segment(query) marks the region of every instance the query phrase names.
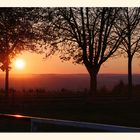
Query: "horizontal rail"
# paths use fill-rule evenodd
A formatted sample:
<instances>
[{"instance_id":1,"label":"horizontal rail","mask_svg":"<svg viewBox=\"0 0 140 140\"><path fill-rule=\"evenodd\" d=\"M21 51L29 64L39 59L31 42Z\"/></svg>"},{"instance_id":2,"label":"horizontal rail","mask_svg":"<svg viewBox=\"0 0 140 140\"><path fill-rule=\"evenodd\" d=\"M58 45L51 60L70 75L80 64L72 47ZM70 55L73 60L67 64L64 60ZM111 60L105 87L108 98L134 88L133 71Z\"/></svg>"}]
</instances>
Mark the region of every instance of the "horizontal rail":
<instances>
[{"instance_id":1,"label":"horizontal rail","mask_svg":"<svg viewBox=\"0 0 140 140\"><path fill-rule=\"evenodd\" d=\"M63 120L56 119L44 118L37 117L25 116L20 115L6 114L0 114L0 116L11 117L19 118L23 118L30 119L31 121L31 130L32 132L37 131L36 128L36 124L39 123L43 124L47 123L45 124L50 124L58 126L66 126L80 128L94 130L106 131L111 132L140 132L140 128L134 127L118 126L114 125L110 125L97 123L81 122L77 121Z\"/></svg>"}]
</instances>

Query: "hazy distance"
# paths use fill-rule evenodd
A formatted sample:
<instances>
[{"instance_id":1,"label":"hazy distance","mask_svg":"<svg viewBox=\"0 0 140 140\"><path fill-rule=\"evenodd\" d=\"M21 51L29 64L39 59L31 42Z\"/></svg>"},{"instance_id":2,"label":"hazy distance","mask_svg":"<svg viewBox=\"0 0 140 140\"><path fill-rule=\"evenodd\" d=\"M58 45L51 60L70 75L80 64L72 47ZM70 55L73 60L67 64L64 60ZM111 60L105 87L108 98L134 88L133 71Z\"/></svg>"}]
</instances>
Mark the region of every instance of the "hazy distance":
<instances>
[{"instance_id":1,"label":"hazy distance","mask_svg":"<svg viewBox=\"0 0 140 140\"><path fill-rule=\"evenodd\" d=\"M11 87L18 90L29 89L33 89L42 88L46 90L60 90L63 88L71 90L84 90L86 87L88 90L89 86L89 75L87 74L16 74L18 75L11 74L10 77L10 87ZM125 83L127 83L127 74L99 74L98 79L98 88L105 86L110 90L114 87L114 85L118 84L120 81L121 80ZM140 76L139 74L135 74L133 77L133 81L135 85L140 84ZM4 76L2 73L0 76L0 88L4 88Z\"/></svg>"}]
</instances>

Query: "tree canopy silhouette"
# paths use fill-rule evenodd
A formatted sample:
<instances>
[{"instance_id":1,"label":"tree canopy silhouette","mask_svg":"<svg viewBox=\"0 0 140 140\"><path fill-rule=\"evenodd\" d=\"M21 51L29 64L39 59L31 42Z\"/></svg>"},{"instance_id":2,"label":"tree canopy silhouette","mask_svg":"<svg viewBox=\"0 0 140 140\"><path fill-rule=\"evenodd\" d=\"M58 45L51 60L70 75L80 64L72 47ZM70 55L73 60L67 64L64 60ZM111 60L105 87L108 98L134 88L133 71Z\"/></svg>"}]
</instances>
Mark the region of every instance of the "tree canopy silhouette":
<instances>
[{"instance_id":1,"label":"tree canopy silhouette","mask_svg":"<svg viewBox=\"0 0 140 140\"><path fill-rule=\"evenodd\" d=\"M132 94L132 62L134 55L139 54L140 50L140 35L139 31L140 27L140 8L123 8L120 16L120 20L121 26L118 26L118 30L117 30L119 34L123 31L121 30L125 30L125 37L123 39L122 45L120 47L123 52L127 55L128 61L128 92L129 98Z\"/></svg>"},{"instance_id":2,"label":"tree canopy silhouette","mask_svg":"<svg viewBox=\"0 0 140 140\"><path fill-rule=\"evenodd\" d=\"M90 76L90 90L91 96L95 94L97 90L97 76L100 69L103 63L105 62L115 53L122 41L123 35L123 29L120 34L117 34L116 30L116 24L118 24L118 19L120 12L121 8L81 8L75 7L77 8L66 7L68 8L54 8L50 9L52 17L51 20L52 27L49 29L52 29L54 38L53 45L57 45L59 49L60 54L60 58L63 60L68 60L73 59L74 62L79 64L83 63L86 68Z\"/></svg>"},{"instance_id":3,"label":"tree canopy silhouette","mask_svg":"<svg viewBox=\"0 0 140 140\"><path fill-rule=\"evenodd\" d=\"M19 53L24 50L28 49L32 50L36 50L35 43L36 45L37 35L35 32L33 26L37 22L35 17L36 13L36 11L35 13L36 8L0 8L0 55L1 69L6 72L5 81L5 90L6 96L8 93L9 84L8 82L11 59L13 58Z\"/></svg>"}]
</instances>

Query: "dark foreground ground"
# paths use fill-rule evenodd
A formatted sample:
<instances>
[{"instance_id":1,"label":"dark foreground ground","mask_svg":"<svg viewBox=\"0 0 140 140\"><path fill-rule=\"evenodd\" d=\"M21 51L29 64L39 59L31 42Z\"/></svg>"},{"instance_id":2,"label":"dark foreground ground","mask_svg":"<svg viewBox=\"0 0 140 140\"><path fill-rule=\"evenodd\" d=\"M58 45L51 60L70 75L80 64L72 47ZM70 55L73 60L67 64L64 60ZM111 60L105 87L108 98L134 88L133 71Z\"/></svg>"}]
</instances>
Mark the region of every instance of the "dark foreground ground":
<instances>
[{"instance_id":1,"label":"dark foreground ground","mask_svg":"<svg viewBox=\"0 0 140 140\"><path fill-rule=\"evenodd\" d=\"M110 124L124 126L139 127L140 129L140 96L138 95L133 96L130 100L128 97L123 95L114 96L110 95L102 95L96 96L92 103L87 102L87 96L84 94L75 94L77 95L72 94L70 95L68 94L64 96L60 96L53 95L53 96L42 94L38 95L30 94L23 95L17 94L19 95L15 95L9 94L11 95L7 98L1 95L0 98L0 113L13 114L17 114L31 116L50 118L57 119L69 120L89 122L106 124ZM2 117L0 117L0 132L30 132L30 121L26 119L22 119L22 121L21 122L21 118L15 119L9 119ZM54 129L54 127L48 125L47 128L50 128L49 131L53 132L62 131L60 132L71 131L78 131L73 128L62 128ZM47 131L48 130L44 126L38 126L46 129L43 131ZM90 132L90 130L78 130L81 131Z\"/></svg>"}]
</instances>

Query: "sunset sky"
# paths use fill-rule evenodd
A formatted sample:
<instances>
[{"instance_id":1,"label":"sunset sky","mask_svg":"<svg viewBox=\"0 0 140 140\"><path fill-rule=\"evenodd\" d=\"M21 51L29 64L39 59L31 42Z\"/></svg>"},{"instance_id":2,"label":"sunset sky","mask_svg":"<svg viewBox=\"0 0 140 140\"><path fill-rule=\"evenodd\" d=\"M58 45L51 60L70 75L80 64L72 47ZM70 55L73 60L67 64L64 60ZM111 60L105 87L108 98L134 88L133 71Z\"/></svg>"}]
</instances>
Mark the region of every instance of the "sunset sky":
<instances>
[{"instance_id":1,"label":"sunset sky","mask_svg":"<svg viewBox=\"0 0 140 140\"><path fill-rule=\"evenodd\" d=\"M47 74L51 73L56 74L60 73L61 74L74 74L87 73L87 71L84 65L75 65L70 62L61 62L61 60L57 57L59 56L51 56L53 57L47 59L43 59L43 55L40 55L27 52L25 52L21 55L18 55L18 58L20 58L24 59L26 64L24 68L19 70L15 68L14 63L12 64L12 68L11 73L16 74L28 74L26 73L33 74ZM1 6L5 7L6 6L8 5L8 7L20 7L18 6L24 7L22 6L29 7L43 7L65 6L100 6L98 7L107 6L113 6L117 7L120 6L130 6L135 7L133 6L138 6L139 2L138 1L134 1L128 0L127 3L124 1L119 0L117 1L110 2L110 0L105 0L107 1L102 3L102 0L95 1L97 0L82 1L78 0L78 1L73 0L68 2L65 2L65 0L61 0L61 3L59 0L51 1L44 1L46 0L40 1L26 0L22 1L16 0L11 1L5 0L6 1L1 1ZM124 59L123 57L121 58L111 58L106 62L103 64L101 68L99 73L120 73L124 74L127 73L127 59ZM133 73L135 73L140 74L140 62L138 58L134 58L136 59L133 59ZM0 73L3 73L1 70ZM14 59L13 62L15 61Z\"/></svg>"},{"instance_id":2,"label":"sunset sky","mask_svg":"<svg viewBox=\"0 0 140 140\"><path fill-rule=\"evenodd\" d=\"M44 55L33 53L28 52L24 52L24 53L17 56L17 58L22 58L25 62L26 64L24 68L23 69L19 69L15 68L14 63L15 59L13 59L13 61L11 73L16 74L54 74L76 74L87 73L86 68L83 66L85 65L77 65L79 64L74 65L73 63L69 61L65 62L61 62L61 61L58 56L55 55L49 58L45 59L43 59L44 57ZM127 58L121 57L117 57L115 58L110 58L108 61L103 64L100 70L100 73L104 73L123 74L127 73ZM133 59L133 73L138 74L140 73L140 62L138 58L134 58L136 59ZM3 73L2 70L1 73Z\"/></svg>"}]
</instances>

